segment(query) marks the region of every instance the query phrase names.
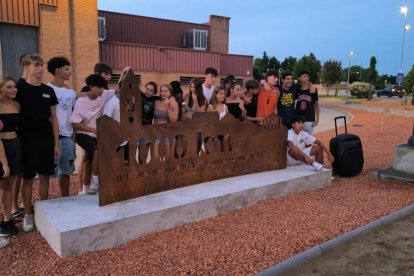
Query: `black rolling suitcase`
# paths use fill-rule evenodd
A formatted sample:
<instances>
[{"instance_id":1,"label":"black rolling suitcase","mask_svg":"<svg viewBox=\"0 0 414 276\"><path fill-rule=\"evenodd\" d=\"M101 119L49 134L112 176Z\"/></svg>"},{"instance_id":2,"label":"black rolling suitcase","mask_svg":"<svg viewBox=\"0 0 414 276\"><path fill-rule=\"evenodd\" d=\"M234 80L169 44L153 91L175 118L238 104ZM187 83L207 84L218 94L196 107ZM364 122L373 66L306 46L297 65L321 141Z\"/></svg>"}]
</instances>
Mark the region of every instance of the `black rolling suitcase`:
<instances>
[{"instance_id":1,"label":"black rolling suitcase","mask_svg":"<svg viewBox=\"0 0 414 276\"><path fill-rule=\"evenodd\" d=\"M357 135L351 134L347 132L346 117L344 116L334 117L336 137L335 137L330 140L330 150L335 159L335 160L332 166L333 167L333 171L341 176L347 177L348 176L356 176L361 172L363 168L364 160L361 140ZM337 120L344 118L345 128L345 133L338 135L337 126Z\"/></svg>"}]
</instances>

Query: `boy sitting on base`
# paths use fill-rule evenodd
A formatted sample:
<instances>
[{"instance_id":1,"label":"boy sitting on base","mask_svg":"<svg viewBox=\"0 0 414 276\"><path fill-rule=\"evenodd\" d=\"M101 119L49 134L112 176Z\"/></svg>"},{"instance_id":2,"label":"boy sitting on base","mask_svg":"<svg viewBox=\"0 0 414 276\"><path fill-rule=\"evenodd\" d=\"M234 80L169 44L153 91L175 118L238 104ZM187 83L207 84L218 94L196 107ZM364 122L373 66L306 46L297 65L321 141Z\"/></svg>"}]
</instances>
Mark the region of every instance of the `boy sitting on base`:
<instances>
[{"instance_id":1,"label":"boy sitting on base","mask_svg":"<svg viewBox=\"0 0 414 276\"><path fill-rule=\"evenodd\" d=\"M313 136L304 131L304 123L305 119L300 116L294 116L291 122L292 128L288 132L288 136L287 140L288 146L287 161L287 165L290 166L304 163L312 166L318 171L322 170L323 166L323 150L326 154L331 165L334 160L334 158L329 150L321 141L317 139ZM317 145L312 146L313 142Z\"/></svg>"}]
</instances>

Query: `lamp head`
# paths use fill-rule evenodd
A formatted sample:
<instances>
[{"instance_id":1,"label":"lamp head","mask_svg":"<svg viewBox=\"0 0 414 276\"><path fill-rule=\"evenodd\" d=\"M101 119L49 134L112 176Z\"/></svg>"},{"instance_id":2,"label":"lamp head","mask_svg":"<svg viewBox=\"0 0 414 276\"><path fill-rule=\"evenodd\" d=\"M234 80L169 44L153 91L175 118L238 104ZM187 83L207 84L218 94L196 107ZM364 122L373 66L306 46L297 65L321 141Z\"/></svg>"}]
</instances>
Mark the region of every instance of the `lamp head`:
<instances>
[{"instance_id":1,"label":"lamp head","mask_svg":"<svg viewBox=\"0 0 414 276\"><path fill-rule=\"evenodd\" d=\"M400 8L400 12L404 14L404 16L406 16L408 12L408 8L405 6Z\"/></svg>"}]
</instances>

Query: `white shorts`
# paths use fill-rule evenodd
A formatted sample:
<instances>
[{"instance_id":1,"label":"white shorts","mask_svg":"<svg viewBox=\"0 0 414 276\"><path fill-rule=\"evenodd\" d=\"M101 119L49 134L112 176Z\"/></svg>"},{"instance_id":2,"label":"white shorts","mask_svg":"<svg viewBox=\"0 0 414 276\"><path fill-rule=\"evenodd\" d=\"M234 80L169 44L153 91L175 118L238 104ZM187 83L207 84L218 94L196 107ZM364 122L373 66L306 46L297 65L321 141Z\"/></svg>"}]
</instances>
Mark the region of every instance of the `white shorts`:
<instances>
[{"instance_id":1,"label":"white shorts","mask_svg":"<svg viewBox=\"0 0 414 276\"><path fill-rule=\"evenodd\" d=\"M293 159L289 154L288 152L287 154L287 166L291 166L301 164L305 164L304 162L297 160ZM311 157L310 152L312 148L311 146L306 148L303 151L304 153L310 157Z\"/></svg>"}]
</instances>

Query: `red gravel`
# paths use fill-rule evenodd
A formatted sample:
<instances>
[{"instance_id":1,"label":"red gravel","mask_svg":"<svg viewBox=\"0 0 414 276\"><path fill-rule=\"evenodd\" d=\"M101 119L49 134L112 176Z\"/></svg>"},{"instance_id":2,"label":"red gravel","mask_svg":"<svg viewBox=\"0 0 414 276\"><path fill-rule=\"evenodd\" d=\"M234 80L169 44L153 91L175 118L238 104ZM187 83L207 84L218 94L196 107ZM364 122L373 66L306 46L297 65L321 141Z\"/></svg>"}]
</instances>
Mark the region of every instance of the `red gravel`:
<instances>
[{"instance_id":1,"label":"red gravel","mask_svg":"<svg viewBox=\"0 0 414 276\"><path fill-rule=\"evenodd\" d=\"M411 99L409 98L408 97L407 105L404 104L404 98L400 99L398 100L400 101L377 101L379 100L366 101L366 100L359 102L364 105L382 107L391 109L406 110L414 111L414 107L411 103Z\"/></svg>"},{"instance_id":2,"label":"red gravel","mask_svg":"<svg viewBox=\"0 0 414 276\"><path fill-rule=\"evenodd\" d=\"M246 209L234 211L204 221L192 223L159 233L150 234L111 250L105 250L80 256L61 259L53 252L38 232L24 233L10 238L11 244L0 251L0 266L3 274L37 274L86 274L90 275L129 274L156 275L183 275L187 274L206 275L252 274L265 269L304 250L413 203L414 199L414 186L407 183L373 179L372 174L373 170L389 166L392 162L395 145L406 142L411 133L412 119L395 116L371 113L363 111L346 109L355 115L355 119L348 128L349 132L359 135L362 139L365 161L364 171L358 176L353 178L344 178L336 177L331 186L315 191L297 193L286 197L261 202ZM333 130L316 135L326 144L334 134ZM59 195L57 185L52 185L51 193L53 198ZM358 128L351 125L363 125ZM76 193L73 186L72 194Z\"/></svg>"}]
</instances>

